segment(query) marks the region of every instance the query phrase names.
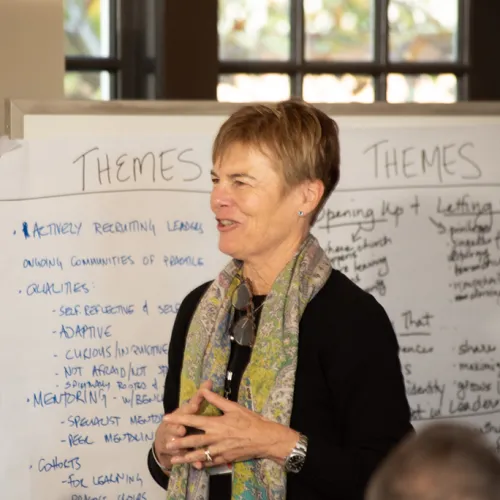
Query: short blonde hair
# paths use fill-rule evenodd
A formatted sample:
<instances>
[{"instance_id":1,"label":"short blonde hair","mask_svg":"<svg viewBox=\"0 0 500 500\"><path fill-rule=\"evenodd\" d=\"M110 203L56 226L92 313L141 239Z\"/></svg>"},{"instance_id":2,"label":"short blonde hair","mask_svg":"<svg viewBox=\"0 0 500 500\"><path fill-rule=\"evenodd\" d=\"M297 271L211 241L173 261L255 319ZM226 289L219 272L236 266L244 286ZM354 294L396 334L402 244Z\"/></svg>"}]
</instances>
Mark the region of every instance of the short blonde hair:
<instances>
[{"instance_id":1,"label":"short blonde hair","mask_svg":"<svg viewBox=\"0 0 500 500\"><path fill-rule=\"evenodd\" d=\"M294 99L272 104L257 104L245 105L231 115L220 128L213 145L212 158L214 165L221 159L230 146L237 143L256 148L270 157L282 177L287 188L292 188L307 180L321 180L324 186L324 194L312 216L313 222L338 183L340 174L340 152L338 127L335 121L313 106L301 100Z\"/></svg>"}]
</instances>

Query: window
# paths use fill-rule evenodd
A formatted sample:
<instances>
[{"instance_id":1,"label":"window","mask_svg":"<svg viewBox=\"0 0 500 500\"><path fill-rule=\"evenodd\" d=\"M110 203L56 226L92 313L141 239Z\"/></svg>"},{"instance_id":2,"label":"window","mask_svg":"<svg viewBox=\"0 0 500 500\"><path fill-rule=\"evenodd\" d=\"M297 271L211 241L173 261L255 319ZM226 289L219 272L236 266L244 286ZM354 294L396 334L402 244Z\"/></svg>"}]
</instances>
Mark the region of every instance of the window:
<instances>
[{"instance_id":1,"label":"window","mask_svg":"<svg viewBox=\"0 0 500 500\"><path fill-rule=\"evenodd\" d=\"M469 41L467 18L469 0L219 0L218 34L219 38L219 78L217 97L219 101L236 102L263 100L271 101L300 95L310 102L451 102L467 98L467 82L468 72L467 49Z\"/></svg>"},{"instance_id":2,"label":"window","mask_svg":"<svg viewBox=\"0 0 500 500\"><path fill-rule=\"evenodd\" d=\"M106 99L120 98L139 99L155 97L157 92L155 82L158 71L156 60L156 48L160 26L156 20L163 18L158 15L163 3L156 0L131 1L127 0L64 0L64 20L66 63L65 93L68 98L89 99Z\"/></svg>"}]
</instances>

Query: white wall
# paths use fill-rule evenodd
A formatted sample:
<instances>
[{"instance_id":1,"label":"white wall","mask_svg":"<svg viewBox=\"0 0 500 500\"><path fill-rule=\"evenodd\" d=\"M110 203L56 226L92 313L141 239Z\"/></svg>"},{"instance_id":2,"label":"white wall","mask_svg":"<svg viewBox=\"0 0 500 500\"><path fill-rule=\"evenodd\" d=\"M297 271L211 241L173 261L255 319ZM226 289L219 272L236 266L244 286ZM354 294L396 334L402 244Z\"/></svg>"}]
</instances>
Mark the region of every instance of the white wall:
<instances>
[{"instance_id":1,"label":"white wall","mask_svg":"<svg viewBox=\"0 0 500 500\"><path fill-rule=\"evenodd\" d=\"M0 135L5 130L4 106L4 98L62 98L64 94L64 43L63 20L63 0L0 0Z\"/></svg>"}]
</instances>

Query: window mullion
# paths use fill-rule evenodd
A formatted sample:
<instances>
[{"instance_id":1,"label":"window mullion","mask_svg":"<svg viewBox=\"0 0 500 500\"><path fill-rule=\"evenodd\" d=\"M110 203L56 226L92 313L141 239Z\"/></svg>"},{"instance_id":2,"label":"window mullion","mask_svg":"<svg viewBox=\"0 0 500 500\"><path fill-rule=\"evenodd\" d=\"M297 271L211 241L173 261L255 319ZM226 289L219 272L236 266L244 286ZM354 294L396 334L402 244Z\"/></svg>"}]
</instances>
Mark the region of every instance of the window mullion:
<instances>
[{"instance_id":1,"label":"window mullion","mask_svg":"<svg viewBox=\"0 0 500 500\"><path fill-rule=\"evenodd\" d=\"M131 2L127 0L120 0L119 13L120 38L119 43L120 51L119 55L121 62L121 71L118 78L119 92L120 99L142 99L146 98L146 55L145 32L146 28L145 15L145 6L143 2Z\"/></svg>"},{"instance_id":2,"label":"window mullion","mask_svg":"<svg viewBox=\"0 0 500 500\"><path fill-rule=\"evenodd\" d=\"M387 68L389 59L388 53L389 51L389 36L388 13L388 4L389 0L374 0L374 58L376 63L382 67ZM387 75L388 71L384 71L375 78L375 101L387 101Z\"/></svg>"},{"instance_id":3,"label":"window mullion","mask_svg":"<svg viewBox=\"0 0 500 500\"><path fill-rule=\"evenodd\" d=\"M109 27L110 33L110 46L109 48L111 57L117 57L119 50L119 13L118 0L109 0L110 3L109 8L109 19L110 23Z\"/></svg>"},{"instance_id":4,"label":"window mullion","mask_svg":"<svg viewBox=\"0 0 500 500\"><path fill-rule=\"evenodd\" d=\"M290 74L291 78L291 92L292 96L302 97L304 68L305 38L305 28L303 4L303 0L290 0L290 60L295 70Z\"/></svg>"},{"instance_id":5,"label":"window mullion","mask_svg":"<svg viewBox=\"0 0 500 500\"><path fill-rule=\"evenodd\" d=\"M470 7L471 9L470 0L458 0L458 24L457 47L457 61L467 66L470 62Z\"/></svg>"}]
</instances>

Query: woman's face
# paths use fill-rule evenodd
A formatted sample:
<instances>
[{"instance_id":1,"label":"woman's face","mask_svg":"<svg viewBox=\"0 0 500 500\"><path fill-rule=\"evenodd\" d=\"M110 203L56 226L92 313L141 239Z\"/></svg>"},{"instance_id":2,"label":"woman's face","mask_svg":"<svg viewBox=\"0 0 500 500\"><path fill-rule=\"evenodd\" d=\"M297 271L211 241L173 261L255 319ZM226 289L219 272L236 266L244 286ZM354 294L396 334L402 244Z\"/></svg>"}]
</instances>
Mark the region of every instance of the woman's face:
<instances>
[{"instance_id":1,"label":"woman's face","mask_svg":"<svg viewBox=\"0 0 500 500\"><path fill-rule=\"evenodd\" d=\"M234 258L248 262L271 258L274 252L282 251L287 253L300 242L307 224L305 220L301 220L298 213L302 208L300 188L294 189L285 189L284 183L280 175L273 169L271 159L257 150L240 144L234 144L224 154L221 160L217 162L212 173L213 187L211 197L211 208L215 215L220 236L219 243L220 251Z\"/></svg>"}]
</instances>

